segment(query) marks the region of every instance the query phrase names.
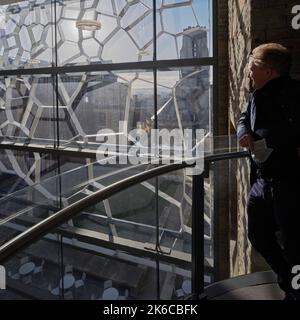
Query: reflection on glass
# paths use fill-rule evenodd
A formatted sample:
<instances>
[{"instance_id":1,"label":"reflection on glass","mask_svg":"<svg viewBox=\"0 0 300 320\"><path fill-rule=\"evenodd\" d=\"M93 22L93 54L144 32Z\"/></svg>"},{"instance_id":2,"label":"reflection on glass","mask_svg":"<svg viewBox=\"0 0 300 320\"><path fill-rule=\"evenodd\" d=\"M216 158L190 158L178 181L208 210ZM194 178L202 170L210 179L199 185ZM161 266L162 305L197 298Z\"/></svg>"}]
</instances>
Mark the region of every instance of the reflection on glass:
<instances>
[{"instance_id":1,"label":"reflection on glass","mask_svg":"<svg viewBox=\"0 0 300 320\"><path fill-rule=\"evenodd\" d=\"M46 154L42 155L38 153L16 151L12 150L1 150L0 155L0 199L11 194L15 194L17 191L40 182L45 179L57 174L57 167L58 169L57 159L53 156ZM2 206L2 214L4 214L4 209ZM62 171L64 168L62 165Z\"/></svg>"},{"instance_id":2,"label":"reflection on glass","mask_svg":"<svg viewBox=\"0 0 300 320\"><path fill-rule=\"evenodd\" d=\"M54 134L54 111L53 80L51 76L44 75L24 76L19 77L15 76L0 79L0 86L2 93L0 100L0 136L6 139L18 140L24 142L28 142L32 139L40 140L43 144L53 145L55 137Z\"/></svg>"},{"instance_id":3,"label":"reflection on glass","mask_svg":"<svg viewBox=\"0 0 300 320\"><path fill-rule=\"evenodd\" d=\"M61 40L58 44L58 65L77 64L131 62L152 59L152 51L147 49L153 43L153 16L152 1L96 1L90 2L79 0L74 1L63 1L59 2L57 23L58 27L58 36ZM91 20L101 25L101 28L89 31L83 30L76 28L77 19L84 20Z\"/></svg>"},{"instance_id":4,"label":"reflection on glass","mask_svg":"<svg viewBox=\"0 0 300 320\"><path fill-rule=\"evenodd\" d=\"M123 135L133 129L137 128L141 122L145 123L147 118L149 122L154 113L153 101L153 90L154 85L152 72L127 71L129 72L111 72L91 73L61 75L59 78L59 100L61 104L59 107L60 114L59 123L59 133L61 142L61 146L68 146L75 143L91 147L99 145L100 130L108 128L114 132L116 137L120 134Z\"/></svg>"},{"instance_id":5,"label":"reflection on glass","mask_svg":"<svg viewBox=\"0 0 300 320\"><path fill-rule=\"evenodd\" d=\"M53 60L53 56L52 51L54 47L53 30L53 2L48 0L40 1L22 1L10 4L0 6L0 68L32 68L50 66Z\"/></svg>"},{"instance_id":6,"label":"reflection on glass","mask_svg":"<svg viewBox=\"0 0 300 320\"><path fill-rule=\"evenodd\" d=\"M57 60L59 66L78 64L130 62L153 60L153 2L144 0L136 1L121 1L117 0L93 1L74 0L70 1L55 1L45 0L35 1L25 1L0 6L0 67L5 68L17 67L34 68L44 66L50 66ZM206 57L212 55L211 42L212 33L211 28L211 0L199 0L185 1L157 1L157 59L181 59ZM78 23L84 21L93 22L94 28L78 28ZM56 21L54 21L54 7L56 7ZM54 27L57 33L54 39Z\"/></svg>"},{"instance_id":7,"label":"reflection on glass","mask_svg":"<svg viewBox=\"0 0 300 320\"><path fill-rule=\"evenodd\" d=\"M210 67L187 67L189 68L173 69L166 71L163 70L158 72L158 120L159 128L163 128L174 129L178 128L183 131L185 129L203 129L206 136L212 132L210 111L212 102L212 82L211 84L212 70Z\"/></svg>"},{"instance_id":8,"label":"reflection on glass","mask_svg":"<svg viewBox=\"0 0 300 320\"><path fill-rule=\"evenodd\" d=\"M53 234L49 234L42 239L18 253L7 261L4 265L6 269L7 279L7 289L0 291L0 299L19 300L27 299L38 300L56 300L61 298L62 291L58 286L60 276L61 248L59 245L59 235L54 233Z\"/></svg>"},{"instance_id":9,"label":"reflection on glass","mask_svg":"<svg viewBox=\"0 0 300 320\"><path fill-rule=\"evenodd\" d=\"M157 53L158 59L176 59L199 58L212 56L212 52L211 39L212 35L211 14L212 0L193 0L189 1L171 0L166 0L164 1L157 1Z\"/></svg>"},{"instance_id":10,"label":"reflection on glass","mask_svg":"<svg viewBox=\"0 0 300 320\"><path fill-rule=\"evenodd\" d=\"M160 295L162 299L179 299L190 294L191 233L192 178L181 170L138 184L88 208L64 224L63 252L59 252L61 239L55 234L49 235L26 250L14 260L9 271L9 278L31 286L31 291L40 290L40 297L55 299L157 299L155 284L159 271L161 284ZM148 61L153 59L153 19L155 13L157 20L157 59L185 59L211 56L211 0L156 0L157 11L153 13L153 0L102 0L94 1L72 0L65 1L31 0L0 6L0 69L35 68L47 66L63 66ZM58 86L54 87L56 78L50 75L32 75L14 76L0 79L0 136L4 140L53 146L55 140L59 138L59 148L99 148L102 129L111 129L116 137L125 136L130 130L140 128L149 133L155 126L155 104L153 67L146 70L136 70L89 72L58 73ZM20 232L48 217L58 210L116 182L151 168L151 165L103 165L84 158L77 160L65 157L57 159L39 154L23 155L7 150L0 157L1 177L5 183L0 184L1 221L0 228L1 244L10 239ZM208 137L211 132L212 68L205 66L162 69L157 71L157 121L159 129L203 129ZM212 223L210 181L205 180L205 257L210 260L213 256ZM160 260L160 270L156 270L157 236L160 249L174 262L172 266ZM91 20L96 27L88 30L77 23ZM159 229L156 235L156 200L158 200ZM114 143L118 148L120 143L117 138ZM54 3L57 11L54 22ZM59 276L54 271L61 267ZM131 146L136 142L125 140ZM59 254L61 261L54 261ZM56 32L56 45L53 37Z\"/></svg>"}]
</instances>

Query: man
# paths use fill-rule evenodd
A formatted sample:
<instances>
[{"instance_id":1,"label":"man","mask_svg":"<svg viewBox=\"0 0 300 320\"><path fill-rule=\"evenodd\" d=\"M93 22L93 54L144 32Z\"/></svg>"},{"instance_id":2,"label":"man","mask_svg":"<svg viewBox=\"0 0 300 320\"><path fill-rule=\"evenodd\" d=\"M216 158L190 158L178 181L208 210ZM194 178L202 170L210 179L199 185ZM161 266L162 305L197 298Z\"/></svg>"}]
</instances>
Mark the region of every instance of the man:
<instances>
[{"instance_id":1,"label":"man","mask_svg":"<svg viewBox=\"0 0 300 320\"><path fill-rule=\"evenodd\" d=\"M241 146L249 149L251 153L251 174L250 178L251 188L247 205L248 213L248 237L253 246L266 260L278 276L280 286L286 293L286 298L298 299L300 294L291 287L292 276L291 272L293 265L300 265L300 82L290 79L289 74L292 60L289 52L285 47L274 43L267 43L259 46L253 50L249 62L249 76L255 90L249 100L245 111L241 114L238 124L238 138ZM278 231L280 231L281 243L278 242Z\"/></svg>"}]
</instances>

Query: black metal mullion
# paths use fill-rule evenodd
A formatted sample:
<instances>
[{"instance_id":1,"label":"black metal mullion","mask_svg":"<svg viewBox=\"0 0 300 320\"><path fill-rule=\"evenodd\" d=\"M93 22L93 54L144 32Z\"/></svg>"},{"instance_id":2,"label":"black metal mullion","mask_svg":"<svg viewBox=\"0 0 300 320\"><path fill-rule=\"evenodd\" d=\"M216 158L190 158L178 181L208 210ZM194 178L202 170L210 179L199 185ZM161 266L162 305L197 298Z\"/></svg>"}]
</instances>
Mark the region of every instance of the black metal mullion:
<instances>
[{"instance_id":1,"label":"black metal mullion","mask_svg":"<svg viewBox=\"0 0 300 320\"><path fill-rule=\"evenodd\" d=\"M56 126L56 146L59 147L60 143L59 124L59 120L58 122L59 116L59 101L58 94L59 96L58 87L58 73L56 73L54 74L55 80L55 90L56 102L55 100L56 106L56 122L55 120ZM55 63L54 68L57 68L58 66L58 58L57 39L58 39L57 34L57 0L54 0L54 59Z\"/></svg>"},{"instance_id":2,"label":"black metal mullion","mask_svg":"<svg viewBox=\"0 0 300 320\"><path fill-rule=\"evenodd\" d=\"M55 81L55 103L56 117L55 121L56 129L56 148L59 148L60 144L60 139L59 116L59 92L58 77L58 73L53 74ZM58 45L57 26L57 0L54 0L54 62L54 68L58 68L58 50L57 43ZM60 242L60 277L61 281L62 299L64 300L65 289L64 286L64 259L63 240L63 236L59 234ZM59 210L63 209L62 208L62 192L61 173L61 169L60 154L56 154L57 165L58 175L57 187L58 201ZM60 280L59 283L60 285Z\"/></svg>"},{"instance_id":3,"label":"black metal mullion","mask_svg":"<svg viewBox=\"0 0 300 320\"><path fill-rule=\"evenodd\" d=\"M204 173L193 176L192 193L192 289L193 299L198 300L200 296L204 291Z\"/></svg>"},{"instance_id":4,"label":"black metal mullion","mask_svg":"<svg viewBox=\"0 0 300 320\"><path fill-rule=\"evenodd\" d=\"M183 59L164 60L148 61L105 64L76 65L70 66L57 66L38 68L13 69L7 70L0 70L0 76L12 76L16 75L19 76L23 75L56 74L75 73L109 71L136 70L158 69L171 68L185 67L194 66L212 66L216 64L214 58L209 57L205 58Z\"/></svg>"},{"instance_id":5,"label":"black metal mullion","mask_svg":"<svg viewBox=\"0 0 300 320\"><path fill-rule=\"evenodd\" d=\"M213 116L212 123L212 128L213 136L218 136L219 134L218 124L220 119L216 116L214 116L218 114L218 97L219 93L218 86L219 77L218 72L218 31L218 5L217 1L212 1L213 30L213 55L215 58L213 68L213 108L212 112ZM218 218L219 217L215 216L216 210L215 191L213 197L213 206L212 210L213 218L213 235L214 233L213 242L213 249L214 271L214 280L218 279L219 267L219 262L220 264L219 258L218 233L216 232L218 228ZM214 175L215 173L213 169L210 175L210 184L214 186L215 182ZM214 151L215 146L215 142L213 138L213 143L212 147Z\"/></svg>"},{"instance_id":6,"label":"black metal mullion","mask_svg":"<svg viewBox=\"0 0 300 320\"><path fill-rule=\"evenodd\" d=\"M156 290L157 300L160 300L160 248L159 229L159 225L160 221L159 216L159 203L158 188L159 186L158 177L155 177L155 209L156 231L156 254L157 252L156 261ZM153 0L153 69L154 91L154 111L153 109L154 117L154 129L158 129L158 122L157 113L158 109L157 98L157 69L155 66L157 59L157 41L156 36L157 32L156 19L156 0ZM158 143L157 139L155 143Z\"/></svg>"}]
</instances>

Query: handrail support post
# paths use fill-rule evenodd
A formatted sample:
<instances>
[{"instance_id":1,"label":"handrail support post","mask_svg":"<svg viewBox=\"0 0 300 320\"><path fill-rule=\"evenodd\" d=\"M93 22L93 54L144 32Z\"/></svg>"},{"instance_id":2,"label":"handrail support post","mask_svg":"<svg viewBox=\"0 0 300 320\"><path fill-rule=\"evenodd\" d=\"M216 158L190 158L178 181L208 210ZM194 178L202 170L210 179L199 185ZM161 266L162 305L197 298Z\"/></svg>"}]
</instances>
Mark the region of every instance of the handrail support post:
<instances>
[{"instance_id":1,"label":"handrail support post","mask_svg":"<svg viewBox=\"0 0 300 320\"><path fill-rule=\"evenodd\" d=\"M204 291L204 181L205 171L199 175L194 175L192 179L192 200L193 198L192 207L192 291L194 300L199 300Z\"/></svg>"}]
</instances>

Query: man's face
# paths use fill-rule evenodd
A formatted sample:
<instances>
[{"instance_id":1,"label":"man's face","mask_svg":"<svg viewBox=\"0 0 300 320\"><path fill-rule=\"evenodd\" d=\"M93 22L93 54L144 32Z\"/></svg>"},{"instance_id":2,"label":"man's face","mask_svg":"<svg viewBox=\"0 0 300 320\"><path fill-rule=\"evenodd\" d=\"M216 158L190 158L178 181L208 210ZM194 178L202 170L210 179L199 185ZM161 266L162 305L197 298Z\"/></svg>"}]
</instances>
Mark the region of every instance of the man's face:
<instances>
[{"instance_id":1,"label":"man's face","mask_svg":"<svg viewBox=\"0 0 300 320\"><path fill-rule=\"evenodd\" d=\"M249 73L248 77L252 80L252 85L255 89L259 89L265 85L272 77L272 70L267 66L260 66L255 63L255 59L254 58L250 58L249 65Z\"/></svg>"}]
</instances>

